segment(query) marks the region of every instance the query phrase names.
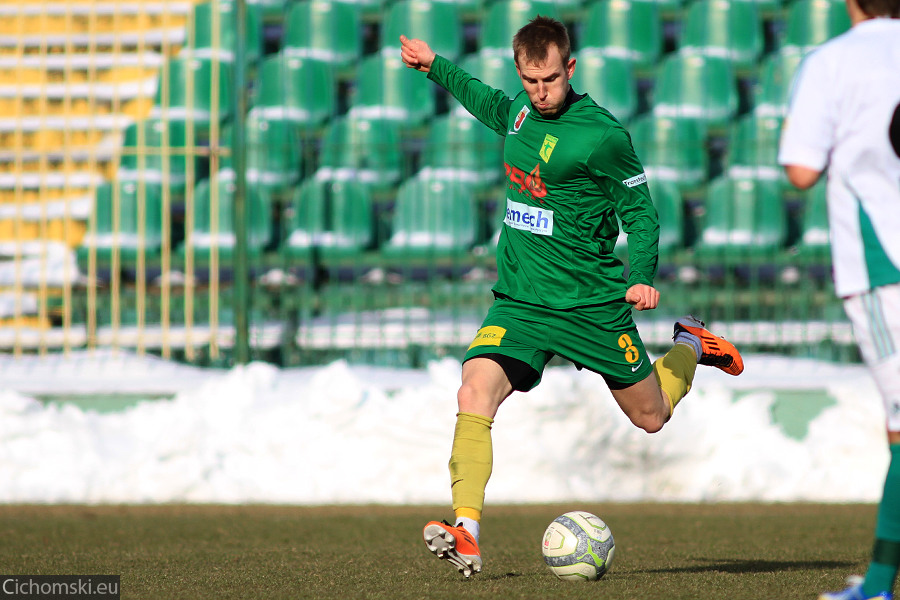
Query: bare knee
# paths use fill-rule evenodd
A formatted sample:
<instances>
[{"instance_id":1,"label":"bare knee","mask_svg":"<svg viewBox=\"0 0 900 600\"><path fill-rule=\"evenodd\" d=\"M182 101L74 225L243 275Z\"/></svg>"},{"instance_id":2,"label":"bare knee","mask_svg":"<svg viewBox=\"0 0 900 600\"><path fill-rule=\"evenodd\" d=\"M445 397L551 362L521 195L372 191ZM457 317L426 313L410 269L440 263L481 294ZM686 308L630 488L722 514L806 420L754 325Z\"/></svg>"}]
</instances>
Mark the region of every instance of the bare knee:
<instances>
[{"instance_id":1,"label":"bare knee","mask_svg":"<svg viewBox=\"0 0 900 600\"><path fill-rule=\"evenodd\" d=\"M656 410L651 412L643 412L628 415L632 423L637 427L643 430L649 434L655 433L661 430L667 421L666 417L662 415Z\"/></svg>"},{"instance_id":2,"label":"bare knee","mask_svg":"<svg viewBox=\"0 0 900 600\"><path fill-rule=\"evenodd\" d=\"M484 415L493 418L497 408L490 394L479 385L469 382L463 382L458 391L457 396L459 411L464 412Z\"/></svg>"}]
</instances>

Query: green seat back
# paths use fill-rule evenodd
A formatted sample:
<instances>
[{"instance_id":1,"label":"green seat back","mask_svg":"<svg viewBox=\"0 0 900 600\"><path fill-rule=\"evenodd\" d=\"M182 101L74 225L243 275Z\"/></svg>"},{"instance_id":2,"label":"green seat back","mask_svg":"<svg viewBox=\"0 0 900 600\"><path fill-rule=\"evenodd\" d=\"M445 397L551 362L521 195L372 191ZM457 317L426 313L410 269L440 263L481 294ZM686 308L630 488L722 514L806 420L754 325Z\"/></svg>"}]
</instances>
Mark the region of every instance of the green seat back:
<instances>
[{"instance_id":1,"label":"green seat back","mask_svg":"<svg viewBox=\"0 0 900 600\"><path fill-rule=\"evenodd\" d=\"M401 34L413 39L417 38L427 40L429 45L435 52L448 59L454 61L461 55L464 43L462 25L457 5L452 2L447 2L424 0L399 0L390 5L388 12L382 23L381 38L381 46L385 51L398 54L400 45L399 38Z\"/></svg>"},{"instance_id":2,"label":"green seat back","mask_svg":"<svg viewBox=\"0 0 900 600\"><path fill-rule=\"evenodd\" d=\"M328 0L310 0L292 3L285 22L282 44L285 53L298 56L323 60L330 62L341 68L351 65L362 55L362 45L361 8L357 3L335 2Z\"/></svg>"},{"instance_id":3,"label":"green seat back","mask_svg":"<svg viewBox=\"0 0 900 600\"><path fill-rule=\"evenodd\" d=\"M458 179L474 185L485 185L498 181L503 172L502 168L503 138L476 120L466 116L444 115L434 119L430 125L422 157L422 167L429 170L436 177L446 179Z\"/></svg>"},{"instance_id":4,"label":"green seat back","mask_svg":"<svg viewBox=\"0 0 900 600\"><path fill-rule=\"evenodd\" d=\"M223 122L233 113L232 99L232 65L215 58L191 57L169 58L159 72L158 88L156 93L152 115L171 120L193 121L195 129L205 129L214 119Z\"/></svg>"},{"instance_id":5,"label":"green seat back","mask_svg":"<svg viewBox=\"0 0 900 600\"><path fill-rule=\"evenodd\" d=\"M645 115L636 119L629 127L634 148L647 174L650 181L673 181L683 190L699 186L706 180L708 168L708 158L705 139L705 131L701 123L697 121Z\"/></svg>"},{"instance_id":6,"label":"green seat back","mask_svg":"<svg viewBox=\"0 0 900 600\"><path fill-rule=\"evenodd\" d=\"M606 56L596 53L582 52L578 54L575 74L570 82L577 93L588 93L595 102L612 113L620 122L627 123L636 114L638 107L637 85L635 79L632 63L629 59L615 56Z\"/></svg>"},{"instance_id":7,"label":"green seat back","mask_svg":"<svg viewBox=\"0 0 900 600\"><path fill-rule=\"evenodd\" d=\"M392 233L384 248L387 253L458 253L466 250L474 244L477 233L477 224L474 200L466 185L458 181L447 181L414 177L405 181L399 188L392 221Z\"/></svg>"},{"instance_id":8,"label":"green seat back","mask_svg":"<svg viewBox=\"0 0 900 600\"><path fill-rule=\"evenodd\" d=\"M323 256L358 253L370 247L374 239L372 202L367 187L355 181L325 181L310 179L297 188L292 199L293 214L290 234L287 241L288 249L294 251L317 247Z\"/></svg>"},{"instance_id":9,"label":"green seat back","mask_svg":"<svg viewBox=\"0 0 900 600\"><path fill-rule=\"evenodd\" d=\"M596 50L606 55L625 58L634 62L636 68L642 72L649 70L659 59L662 53L663 33L659 7L656 3L643 0L597 0L588 5L585 23L581 36L580 47L582 51L587 49Z\"/></svg>"},{"instance_id":10,"label":"green seat back","mask_svg":"<svg viewBox=\"0 0 900 600\"><path fill-rule=\"evenodd\" d=\"M726 58L683 53L674 53L663 60L654 85L653 104L653 111L656 115L696 120L716 128L724 127L736 112L738 105L738 94L735 76L731 62Z\"/></svg>"},{"instance_id":11,"label":"green seat back","mask_svg":"<svg viewBox=\"0 0 900 600\"><path fill-rule=\"evenodd\" d=\"M707 196L705 220L701 233L697 252L708 255L733 256L737 258L761 255L774 255L786 241L786 215L777 181L722 176L710 183Z\"/></svg>"},{"instance_id":12,"label":"green seat back","mask_svg":"<svg viewBox=\"0 0 900 600\"><path fill-rule=\"evenodd\" d=\"M844 3L831 0L795 0L787 7L787 20L784 40L782 45L798 47L805 52L834 37L849 30L851 23L847 12Z\"/></svg>"},{"instance_id":13,"label":"green seat back","mask_svg":"<svg viewBox=\"0 0 900 600\"><path fill-rule=\"evenodd\" d=\"M299 180L302 173L302 163L301 146L302 130L295 122L268 118L262 114L251 113L245 120L246 171L248 180L271 189L284 187ZM229 166L230 160L224 165Z\"/></svg>"},{"instance_id":14,"label":"green seat back","mask_svg":"<svg viewBox=\"0 0 900 600\"><path fill-rule=\"evenodd\" d=\"M156 118L151 118L132 123L126 128L121 152L119 177L131 179L139 178L178 187L184 187L188 165L192 165L195 175L198 171L198 162L199 148L188 142L185 123L181 121L167 121Z\"/></svg>"},{"instance_id":15,"label":"green seat back","mask_svg":"<svg viewBox=\"0 0 900 600\"><path fill-rule=\"evenodd\" d=\"M435 114L435 85L416 71L408 68L404 65L398 54L377 53L364 58L359 65L356 89L351 102L349 114L368 119L380 119L394 121L404 126L417 126Z\"/></svg>"},{"instance_id":16,"label":"green seat back","mask_svg":"<svg viewBox=\"0 0 900 600\"><path fill-rule=\"evenodd\" d=\"M764 58L760 63L758 79L754 93L754 113L761 116L771 116L782 117L786 115L790 96L790 91L794 76L803 56L803 51L795 46L787 46Z\"/></svg>"},{"instance_id":17,"label":"green seat back","mask_svg":"<svg viewBox=\"0 0 900 600\"><path fill-rule=\"evenodd\" d=\"M192 56L205 57L218 57L222 60L230 62L234 60L234 56L237 49L237 17L236 4L231 0L214 0L193 5L188 25L186 44L188 53ZM245 49L248 62L255 63L262 54L263 48L261 12L259 6L247 3L245 17L246 28Z\"/></svg>"},{"instance_id":18,"label":"green seat back","mask_svg":"<svg viewBox=\"0 0 900 600\"><path fill-rule=\"evenodd\" d=\"M279 53L266 58L261 64L252 104L257 113L261 108L268 118L278 117L284 120L291 121L307 129L318 127L337 113L336 80L332 64L320 59L299 57Z\"/></svg>"},{"instance_id":19,"label":"green seat back","mask_svg":"<svg viewBox=\"0 0 900 600\"><path fill-rule=\"evenodd\" d=\"M748 113L734 124L730 138L727 160L729 174L734 177L773 179L780 179L783 172L777 161L782 119L778 117L762 117Z\"/></svg>"},{"instance_id":20,"label":"green seat back","mask_svg":"<svg viewBox=\"0 0 900 600\"><path fill-rule=\"evenodd\" d=\"M236 186L233 174L222 170L215 178L201 180L194 189L193 204L193 233L192 242L194 250L201 252L217 246L222 253L230 253L234 248L234 201ZM247 245L249 251L258 252L269 243L272 237L271 203L269 197L258 186L246 185L247 229L248 234Z\"/></svg>"},{"instance_id":21,"label":"green seat back","mask_svg":"<svg viewBox=\"0 0 900 600\"><path fill-rule=\"evenodd\" d=\"M389 187L400 179L404 163L404 158L400 148L400 136L397 124L390 121L380 120L369 120L344 116L333 119L326 128L322 139L318 177L326 179L353 179L380 188Z\"/></svg>"},{"instance_id":22,"label":"green seat back","mask_svg":"<svg viewBox=\"0 0 900 600\"><path fill-rule=\"evenodd\" d=\"M679 249L683 246L684 232L684 210L682 197L676 184L672 181L658 180L649 181L651 197L658 213L660 228L659 248L660 252L669 252Z\"/></svg>"},{"instance_id":23,"label":"green seat back","mask_svg":"<svg viewBox=\"0 0 900 600\"><path fill-rule=\"evenodd\" d=\"M696 0L687 7L683 25L683 32L680 48L685 51L689 50L710 56L724 57L732 61L737 69L746 71L756 66L756 62L764 47L764 37L763 24L755 3L742 0Z\"/></svg>"},{"instance_id":24,"label":"green seat back","mask_svg":"<svg viewBox=\"0 0 900 600\"><path fill-rule=\"evenodd\" d=\"M104 182L95 191L96 235L95 242L98 248L116 245L121 249L136 249L141 242L147 250L152 251L160 247L162 239L162 193L161 186L150 182L132 181L119 181L115 182Z\"/></svg>"}]
</instances>

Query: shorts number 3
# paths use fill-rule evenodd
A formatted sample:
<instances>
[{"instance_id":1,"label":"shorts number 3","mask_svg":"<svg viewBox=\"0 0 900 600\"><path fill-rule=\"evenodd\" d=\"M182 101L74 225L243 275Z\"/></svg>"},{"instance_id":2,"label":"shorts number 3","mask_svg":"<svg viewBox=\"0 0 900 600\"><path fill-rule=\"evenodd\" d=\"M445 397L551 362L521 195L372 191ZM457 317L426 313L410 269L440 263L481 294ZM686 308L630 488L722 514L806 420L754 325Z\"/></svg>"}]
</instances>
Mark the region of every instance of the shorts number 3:
<instances>
[{"instance_id":1,"label":"shorts number 3","mask_svg":"<svg viewBox=\"0 0 900 600\"><path fill-rule=\"evenodd\" d=\"M637 361L639 357L639 350L634 346L630 337L628 334L622 334L618 339L618 343L619 347L624 349L625 353L625 357L628 363L633 363Z\"/></svg>"}]
</instances>

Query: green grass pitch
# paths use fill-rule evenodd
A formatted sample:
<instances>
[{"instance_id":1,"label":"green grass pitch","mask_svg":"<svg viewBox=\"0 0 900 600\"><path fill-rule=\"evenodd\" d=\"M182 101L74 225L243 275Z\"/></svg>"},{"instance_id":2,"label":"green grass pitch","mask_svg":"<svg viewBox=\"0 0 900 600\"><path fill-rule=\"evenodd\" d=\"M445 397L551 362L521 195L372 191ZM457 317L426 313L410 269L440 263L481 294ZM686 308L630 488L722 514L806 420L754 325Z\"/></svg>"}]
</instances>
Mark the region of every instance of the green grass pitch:
<instances>
[{"instance_id":1,"label":"green grass pitch","mask_svg":"<svg viewBox=\"0 0 900 600\"><path fill-rule=\"evenodd\" d=\"M574 503L562 505L488 506L483 523L482 548L486 569L468 581L427 551L420 535L426 521L450 517L445 507L338 506L334 507L161 505L155 506L0 506L0 560L5 574L120 574L123 599L206 599L339 598L396 599L447 598L460 600L523 598L694 600L727 598L733 600L814 599L821 590L842 587L845 575L863 572L869 552L876 508L871 505L759 504L609 504ZM558 515L577 508L599 514L610 526L616 539L616 556L610 572L598 582L562 582L544 567L540 549L543 530Z\"/></svg>"}]
</instances>

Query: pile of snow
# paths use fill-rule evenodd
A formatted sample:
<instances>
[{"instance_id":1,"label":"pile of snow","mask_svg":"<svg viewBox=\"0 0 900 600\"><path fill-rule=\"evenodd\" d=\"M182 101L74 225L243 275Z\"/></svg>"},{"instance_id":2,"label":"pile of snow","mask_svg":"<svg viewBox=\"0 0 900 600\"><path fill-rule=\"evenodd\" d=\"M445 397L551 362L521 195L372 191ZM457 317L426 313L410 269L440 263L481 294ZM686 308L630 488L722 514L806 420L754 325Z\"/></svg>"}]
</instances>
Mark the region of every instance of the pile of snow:
<instances>
[{"instance_id":1,"label":"pile of snow","mask_svg":"<svg viewBox=\"0 0 900 600\"><path fill-rule=\"evenodd\" d=\"M435 362L421 371L355 367L339 361L322 368L280 369L260 362L222 372L177 365L155 358L97 353L58 357L0 358L0 481L0 502L148 503L152 502L377 503L450 503L448 463L461 365L451 360ZM888 457L880 398L865 368L778 357L747 356L745 373L737 379L701 366L692 391L663 430L651 436L633 427L619 410L600 376L566 367L549 368L537 390L511 396L501 408L493 428L494 472L487 489L487 503L567 501L874 501L879 498ZM779 389L819 390L836 401L812 420L804 440L788 437L770 415ZM33 395L75 393L156 393L173 392L172 400L146 401L114 414L82 410L72 404L44 404Z\"/></svg>"}]
</instances>

